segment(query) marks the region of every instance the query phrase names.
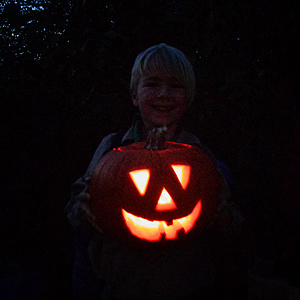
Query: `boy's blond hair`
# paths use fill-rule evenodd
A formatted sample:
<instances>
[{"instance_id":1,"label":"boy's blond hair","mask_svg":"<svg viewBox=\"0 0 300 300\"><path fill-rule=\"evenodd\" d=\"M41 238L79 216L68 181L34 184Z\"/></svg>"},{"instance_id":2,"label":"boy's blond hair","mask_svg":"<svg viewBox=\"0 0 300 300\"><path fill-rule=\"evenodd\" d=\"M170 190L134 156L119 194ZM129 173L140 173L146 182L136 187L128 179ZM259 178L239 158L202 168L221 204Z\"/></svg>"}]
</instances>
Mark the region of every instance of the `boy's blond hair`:
<instances>
[{"instance_id":1,"label":"boy's blond hair","mask_svg":"<svg viewBox=\"0 0 300 300\"><path fill-rule=\"evenodd\" d=\"M131 73L130 92L132 97L135 98L137 91L138 83L141 75L150 74L157 71L164 72L173 76L177 81L183 85L185 92L188 108L193 101L195 92L195 78L194 71L192 65L183 52L182 52L176 48L169 46L164 43L162 43L151 47L147 49L143 52L138 55L136 59Z\"/></svg>"}]
</instances>

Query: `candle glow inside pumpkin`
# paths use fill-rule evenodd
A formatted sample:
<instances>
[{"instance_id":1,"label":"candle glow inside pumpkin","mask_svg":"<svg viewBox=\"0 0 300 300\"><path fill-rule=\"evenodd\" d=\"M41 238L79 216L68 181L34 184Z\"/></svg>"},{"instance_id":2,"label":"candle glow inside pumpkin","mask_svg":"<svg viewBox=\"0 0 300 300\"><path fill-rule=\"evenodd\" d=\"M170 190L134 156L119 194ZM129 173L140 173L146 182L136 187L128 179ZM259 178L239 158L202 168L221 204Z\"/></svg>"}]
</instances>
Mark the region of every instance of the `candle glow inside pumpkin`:
<instances>
[{"instance_id":1,"label":"candle glow inside pumpkin","mask_svg":"<svg viewBox=\"0 0 300 300\"><path fill-rule=\"evenodd\" d=\"M156 220L148 220L130 213L123 209L122 210L122 214L127 227L133 235L141 239L144 239L150 241L158 241L163 238L168 239L176 239L179 231L183 230L186 234L193 228L200 215L202 204L200 200L195 206L192 212L188 215L184 217L172 220L172 224L168 224L166 221ZM134 184L141 196L145 195L149 182L151 173L149 169L142 169L128 172ZM178 209L174 201L166 189L167 188L163 188L155 208L156 211L165 211ZM189 165L171 165L184 191L187 188L190 178L191 169Z\"/></svg>"}]
</instances>

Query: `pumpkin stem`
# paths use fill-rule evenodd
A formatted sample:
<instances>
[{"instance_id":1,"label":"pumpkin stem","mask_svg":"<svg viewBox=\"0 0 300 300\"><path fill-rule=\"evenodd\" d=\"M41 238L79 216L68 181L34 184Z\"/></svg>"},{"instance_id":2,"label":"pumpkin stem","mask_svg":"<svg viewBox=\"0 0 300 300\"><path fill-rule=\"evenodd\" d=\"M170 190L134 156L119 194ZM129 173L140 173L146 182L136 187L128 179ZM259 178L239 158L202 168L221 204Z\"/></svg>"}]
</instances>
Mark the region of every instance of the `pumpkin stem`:
<instances>
[{"instance_id":1,"label":"pumpkin stem","mask_svg":"<svg viewBox=\"0 0 300 300\"><path fill-rule=\"evenodd\" d=\"M155 128L149 132L146 143L145 148L149 150L163 150L167 148L166 140L166 136L167 128L166 126L161 126L163 127Z\"/></svg>"}]
</instances>

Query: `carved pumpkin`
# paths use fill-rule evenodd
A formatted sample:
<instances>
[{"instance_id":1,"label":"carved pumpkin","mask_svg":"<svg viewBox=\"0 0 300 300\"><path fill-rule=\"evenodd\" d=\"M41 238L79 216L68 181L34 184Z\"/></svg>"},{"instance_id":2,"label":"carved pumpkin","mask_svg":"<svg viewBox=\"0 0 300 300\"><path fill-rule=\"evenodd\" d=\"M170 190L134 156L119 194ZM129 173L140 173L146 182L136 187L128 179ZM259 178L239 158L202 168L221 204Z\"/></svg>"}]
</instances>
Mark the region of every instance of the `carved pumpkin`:
<instances>
[{"instance_id":1,"label":"carved pumpkin","mask_svg":"<svg viewBox=\"0 0 300 300\"><path fill-rule=\"evenodd\" d=\"M198 147L170 142L166 142L166 149L152 151L144 148L146 143L142 142L114 149L101 158L92 176L90 184L91 204L92 210L96 218L96 223L107 233L122 239L136 239L151 242L159 242L184 238L191 232L198 232L209 225L215 216L219 202L220 186L221 178L211 158L202 150Z\"/></svg>"}]
</instances>

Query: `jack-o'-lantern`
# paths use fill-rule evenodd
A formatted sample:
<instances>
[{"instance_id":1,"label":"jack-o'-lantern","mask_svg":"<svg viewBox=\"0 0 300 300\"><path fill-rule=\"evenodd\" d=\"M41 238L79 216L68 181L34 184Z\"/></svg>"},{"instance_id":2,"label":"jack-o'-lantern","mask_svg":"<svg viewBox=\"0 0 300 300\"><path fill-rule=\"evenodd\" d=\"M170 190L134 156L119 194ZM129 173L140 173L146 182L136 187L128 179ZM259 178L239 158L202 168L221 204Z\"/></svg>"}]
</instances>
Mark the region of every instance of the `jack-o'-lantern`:
<instances>
[{"instance_id":1,"label":"jack-o'-lantern","mask_svg":"<svg viewBox=\"0 0 300 300\"><path fill-rule=\"evenodd\" d=\"M101 158L94 172L90 183L91 205L93 213L96 218L96 223L107 233L116 237L129 240L135 239L150 242L163 242L185 238L192 232L199 232L211 223L216 213L219 201L221 177L214 163L208 154L199 147L171 142L166 142L162 150L148 150L149 146L144 141L127 146L114 149Z\"/></svg>"}]
</instances>

